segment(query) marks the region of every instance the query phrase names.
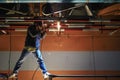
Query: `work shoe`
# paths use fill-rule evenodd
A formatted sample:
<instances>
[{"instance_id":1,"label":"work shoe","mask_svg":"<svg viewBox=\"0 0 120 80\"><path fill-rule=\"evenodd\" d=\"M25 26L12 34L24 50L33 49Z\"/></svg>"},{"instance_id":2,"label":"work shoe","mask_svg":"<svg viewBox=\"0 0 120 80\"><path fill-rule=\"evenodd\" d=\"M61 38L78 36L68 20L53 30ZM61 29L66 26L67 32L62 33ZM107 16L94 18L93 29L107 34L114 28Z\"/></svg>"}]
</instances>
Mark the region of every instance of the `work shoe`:
<instances>
[{"instance_id":1,"label":"work shoe","mask_svg":"<svg viewBox=\"0 0 120 80\"><path fill-rule=\"evenodd\" d=\"M52 75L48 72L47 72L43 75L44 79L44 80L48 80L49 76L50 75Z\"/></svg>"},{"instance_id":2,"label":"work shoe","mask_svg":"<svg viewBox=\"0 0 120 80\"><path fill-rule=\"evenodd\" d=\"M12 73L9 77L10 78L17 78L17 74L16 73Z\"/></svg>"}]
</instances>

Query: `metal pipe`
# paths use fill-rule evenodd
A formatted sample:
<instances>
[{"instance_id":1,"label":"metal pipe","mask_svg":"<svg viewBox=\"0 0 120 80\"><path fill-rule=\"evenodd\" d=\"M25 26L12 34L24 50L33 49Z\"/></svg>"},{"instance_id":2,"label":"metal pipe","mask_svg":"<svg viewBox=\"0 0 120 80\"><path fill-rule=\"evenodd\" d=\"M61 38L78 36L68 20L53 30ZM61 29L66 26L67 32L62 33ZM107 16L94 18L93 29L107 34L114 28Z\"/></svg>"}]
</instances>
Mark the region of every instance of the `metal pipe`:
<instances>
[{"instance_id":1,"label":"metal pipe","mask_svg":"<svg viewBox=\"0 0 120 80\"><path fill-rule=\"evenodd\" d=\"M43 16L39 17L39 19L35 20L37 19L32 19L32 17L27 17L29 18L25 17L0 17L0 21L4 22L2 21L14 22L18 22L16 21L21 22L28 22L41 21L54 22L56 20L58 20L62 22L99 22L97 23L102 22L108 22L106 23L113 22L120 22L120 20L118 19L101 19L103 18L99 19L86 19L78 17L73 17L73 19L71 18L70 20L69 17L52 17L54 18L48 17L41 17ZM76 18L77 18L77 19L76 20ZM79 18L79 19L78 20L78 18Z\"/></svg>"},{"instance_id":2,"label":"metal pipe","mask_svg":"<svg viewBox=\"0 0 120 80\"><path fill-rule=\"evenodd\" d=\"M47 80L52 80L52 79L57 77L62 78L66 78L64 77L69 78L91 78L95 77L102 78L100 77L107 78L109 77L114 78L115 77L116 79L116 77L119 78L120 78L120 75L49 75L49 79Z\"/></svg>"},{"instance_id":3,"label":"metal pipe","mask_svg":"<svg viewBox=\"0 0 120 80\"><path fill-rule=\"evenodd\" d=\"M96 3L111 3L120 2L119 0L1 0L0 2L3 3L38 3L42 2L49 3L55 3L53 2L59 3L63 2L70 3L76 3L80 2L89 3L89 2Z\"/></svg>"},{"instance_id":4,"label":"metal pipe","mask_svg":"<svg viewBox=\"0 0 120 80\"><path fill-rule=\"evenodd\" d=\"M93 16L92 12L91 11L88 6L89 5L85 5L86 13L87 11L88 16Z\"/></svg>"}]
</instances>

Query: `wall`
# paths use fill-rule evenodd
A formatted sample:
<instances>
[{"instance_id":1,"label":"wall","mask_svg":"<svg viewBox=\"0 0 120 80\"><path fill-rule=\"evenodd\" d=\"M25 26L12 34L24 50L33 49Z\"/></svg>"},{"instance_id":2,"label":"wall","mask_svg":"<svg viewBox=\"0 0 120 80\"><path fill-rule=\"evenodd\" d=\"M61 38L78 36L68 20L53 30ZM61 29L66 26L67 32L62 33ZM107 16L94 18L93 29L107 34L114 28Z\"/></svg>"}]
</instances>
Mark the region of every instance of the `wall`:
<instances>
[{"instance_id":1,"label":"wall","mask_svg":"<svg viewBox=\"0 0 120 80\"><path fill-rule=\"evenodd\" d=\"M89 32L77 31L64 31L66 32L62 32L61 35L57 35L57 33L55 32L49 32L45 39L41 40L41 46L40 48L42 52L44 60L49 71L53 74L118 74L116 75L120 74L120 62L119 64L120 56L120 35L118 34L113 35L111 36L110 37L109 32L102 32L104 33L98 32L93 32L87 31ZM3 72L8 72L9 68L9 63L10 65L10 70L12 70L16 62L20 55L22 49L24 45L24 42L26 34L24 33L16 33L12 32L11 35L0 35L0 71ZM24 63L21 68L18 76L20 80L24 79L28 80L32 80L33 75L35 70L38 66L35 57L34 59L34 55L30 54ZM40 70L39 69L34 77L34 80L42 79L42 75ZM107 80L104 78L100 78L96 80ZM60 78L55 78L55 80L60 80ZM74 80L74 78L70 78L69 80ZM88 79L90 78L85 78L85 80L90 80ZM97 79L95 78L90 79L91 80ZM120 80L116 78L115 78L114 80ZM76 79L79 80L81 80L81 78ZM111 80L111 78L106 79L109 80ZM64 80L64 78L61 79ZM10 64L9 62L10 59Z\"/></svg>"}]
</instances>

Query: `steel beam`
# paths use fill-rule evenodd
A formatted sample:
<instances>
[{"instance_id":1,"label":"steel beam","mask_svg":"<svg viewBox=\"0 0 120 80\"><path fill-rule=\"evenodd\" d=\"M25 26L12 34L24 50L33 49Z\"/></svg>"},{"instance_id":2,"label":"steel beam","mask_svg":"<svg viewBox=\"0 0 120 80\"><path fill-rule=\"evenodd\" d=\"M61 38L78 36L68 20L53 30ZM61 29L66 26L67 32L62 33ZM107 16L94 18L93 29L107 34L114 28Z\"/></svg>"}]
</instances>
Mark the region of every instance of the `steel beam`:
<instances>
[{"instance_id":1,"label":"steel beam","mask_svg":"<svg viewBox=\"0 0 120 80\"><path fill-rule=\"evenodd\" d=\"M109 3L120 2L120 0L0 0L0 3L37 3L44 2L42 3L46 2L45 3L47 2L52 3L56 2L54 3L63 3L61 2L66 3L78 3L79 2L90 3L88 2L92 3L90 2L95 3Z\"/></svg>"}]
</instances>

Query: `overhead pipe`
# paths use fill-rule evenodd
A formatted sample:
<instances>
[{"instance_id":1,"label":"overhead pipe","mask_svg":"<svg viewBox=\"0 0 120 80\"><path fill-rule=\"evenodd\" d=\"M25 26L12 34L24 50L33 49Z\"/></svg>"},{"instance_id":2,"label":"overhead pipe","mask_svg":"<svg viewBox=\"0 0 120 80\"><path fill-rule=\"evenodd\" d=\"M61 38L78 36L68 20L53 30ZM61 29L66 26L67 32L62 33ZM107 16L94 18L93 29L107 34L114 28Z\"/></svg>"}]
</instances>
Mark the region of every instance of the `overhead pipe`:
<instances>
[{"instance_id":1,"label":"overhead pipe","mask_svg":"<svg viewBox=\"0 0 120 80\"><path fill-rule=\"evenodd\" d=\"M37 20L35 19L33 18L35 17L29 17L31 16L27 17L23 16L25 17L0 17L0 21L22 21L20 22L24 21L28 21L26 22L30 21L28 22L35 21L53 21L58 20L66 22L71 22L69 21L78 22L119 22L120 20L120 19L105 19L101 18L93 19L88 16L86 17L88 18L80 18L83 16L72 16L71 18L69 17L49 17L45 16L47 17L41 16L39 16ZM93 14L88 10L88 14L91 15ZM85 17L85 16L84 15L84 17Z\"/></svg>"},{"instance_id":2,"label":"overhead pipe","mask_svg":"<svg viewBox=\"0 0 120 80\"><path fill-rule=\"evenodd\" d=\"M41 21L53 22L58 20L64 22L119 22L120 20L120 19L70 19L64 18L60 17L62 18L58 17L60 18L56 17L51 18L49 17L40 17L40 18L36 20L37 19L33 19L29 17L11 17L1 18L0 16L0 21L2 21L6 22L4 21L8 22L6 21L13 22L18 22L16 21L21 22L28 22Z\"/></svg>"},{"instance_id":3,"label":"overhead pipe","mask_svg":"<svg viewBox=\"0 0 120 80\"><path fill-rule=\"evenodd\" d=\"M116 28L113 29L109 28L90 28L86 27L84 28L61 28L59 32L70 31L68 30L72 31L70 30L81 31L116 31L111 33L109 34L112 34L119 30L119 28L114 29ZM5 32L6 31L13 31L22 32L26 32L28 30L24 28L2 28L1 30ZM58 32L58 29L56 28L49 28L48 31L51 32Z\"/></svg>"},{"instance_id":4,"label":"overhead pipe","mask_svg":"<svg viewBox=\"0 0 120 80\"><path fill-rule=\"evenodd\" d=\"M71 29L76 28L87 28L85 27L89 28L87 27L92 28L100 28L108 29L112 28L110 29L116 28L116 29L118 28L114 26L120 26L119 21L120 20L101 20L95 19L97 20L87 19L83 19L79 20L61 20L61 23L65 25L61 28L73 28ZM15 26L20 25L26 25L33 24L34 21L43 21L48 23L49 24L54 23L54 20L45 20L41 19L37 20L33 19L28 18L30 19L22 18L4 18L6 19L0 18L0 20L3 24L3 20L7 26L8 23L10 25L8 26L13 25L17 25ZM117 22L119 24L115 25L117 24L111 24L113 22ZM107 24L104 24L104 22L107 23ZM94 24L94 23L98 23L99 24ZM108 24L109 22L110 24ZM111 27L112 26L114 27Z\"/></svg>"},{"instance_id":5,"label":"overhead pipe","mask_svg":"<svg viewBox=\"0 0 120 80\"><path fill-rule=\"evenodd\" d=\"M44 3L44 2L47 3L59 3L63 2L68 3L76 3L80 2L89 3L111 3L120 2L119 0L1 0L0 2L3 3L41 3L39 2Z\"/></svg>"}]
</instances>

